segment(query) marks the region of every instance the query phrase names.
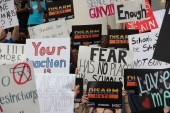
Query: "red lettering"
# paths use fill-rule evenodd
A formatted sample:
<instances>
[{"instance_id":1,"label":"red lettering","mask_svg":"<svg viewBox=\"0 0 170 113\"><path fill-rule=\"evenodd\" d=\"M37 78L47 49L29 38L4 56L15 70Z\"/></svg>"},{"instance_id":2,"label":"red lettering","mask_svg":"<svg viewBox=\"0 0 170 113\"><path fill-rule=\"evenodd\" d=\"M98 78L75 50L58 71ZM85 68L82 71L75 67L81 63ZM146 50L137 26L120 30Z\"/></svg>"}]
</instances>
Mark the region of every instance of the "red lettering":
<instances>
[{"instance_id":1,"label":"red lettering","mask_svg":"<svg viewBox=\"0 0 170 113\"><path fill-rule=\"evenodd\" d=\"M51 48L49 47L48 46L46 50L48 55L53 55L55 51L55 47L52 47L52 49L51 53L49 49Z\"/></svg>"},{"instance_id":2,"label":"red lettering","mask_svg":"<svg viewBox=\"0 0 170 113\"><path fill-rule=\"evenodd\" d=\"M66 47L65 46L62 46L58 47L58 50L57 55L61 55L60 54L61 49L66 49Z\"/></svg>"},{"instance_id":3,"label":"red lettering","mask_svg":"<svg viewBox=\"0 0 170 113\"><path fill-rule=\"evenodd\" d=\"M91 8L89 11L90 16L91 18L95 18L96 17L95 12L95 8ZM93 10L93 14L92 12Z\"/></svg>"},{"instance_id":4,"label":"red lettering","mask_svg":"<svg viewBox=\"0 0 170 113\"><path fill-rule=\"evenodd\" d=\"M38 42L37 46L35 43L36 42L32 42L33 47L34 45L35 53L34 52L35 56L38 56L38 49L41 44L41 42Z\"/></svg>"},{"instance_id":5,"label":"red lettering","mask_svg":"<svg viewBox=\"0 0 170 113\"><path fill-rule=\"evenodd\" d=\"M45 47L41 47L40 51L40 55L43 56L45 55L46 51L45 52Z\"/></svg>"}]
</instances>

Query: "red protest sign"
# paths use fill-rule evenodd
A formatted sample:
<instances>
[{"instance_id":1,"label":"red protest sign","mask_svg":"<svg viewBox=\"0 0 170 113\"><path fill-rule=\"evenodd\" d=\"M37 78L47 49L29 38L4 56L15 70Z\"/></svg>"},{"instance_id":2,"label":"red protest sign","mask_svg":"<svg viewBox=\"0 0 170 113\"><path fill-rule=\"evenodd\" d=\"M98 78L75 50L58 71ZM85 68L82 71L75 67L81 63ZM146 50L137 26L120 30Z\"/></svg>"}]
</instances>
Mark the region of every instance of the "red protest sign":
<instances>
[{"instance_id":1,"label":"red protest sign","mask_svg":"<svg viewBox=\"0 0 170 113\"><path fill-rule=\"evenodd\" d=\"M147 14L147 20L139 21L135 21L134 24L134 29L139 30L140 33L151 30L158 28L158 25L155 18L153 14L153 12L148 0L145 0L146 4ZM127 29L131 29L131 24L132 23L129 22L125 23L125 24L127 28Z\"/></svg>"}]
</instances>

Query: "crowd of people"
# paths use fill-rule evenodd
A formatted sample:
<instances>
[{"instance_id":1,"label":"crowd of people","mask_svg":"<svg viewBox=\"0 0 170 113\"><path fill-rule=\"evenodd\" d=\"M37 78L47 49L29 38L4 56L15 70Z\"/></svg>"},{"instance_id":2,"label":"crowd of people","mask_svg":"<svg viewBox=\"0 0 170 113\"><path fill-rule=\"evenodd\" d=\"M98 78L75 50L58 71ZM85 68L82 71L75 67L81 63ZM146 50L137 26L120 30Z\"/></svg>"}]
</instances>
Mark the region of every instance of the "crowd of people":
<instances>
[{"instance_id":1,"label":"crowd of people","mask_svg":"<svg viewBox=\"0 0 170 113\"><path fill-rule=\"evenodd\" d=\"M30 1L26 0L15 0L15 5L17 16L19 21L19 25L9 29L5 29L1 31L0 32L0 43L16 43L19 41L25 41L30 38L29 33L27 28L30 27L31 27L45 23L47 21L46 17L46 6L45 1L37 0ZM77 113L118 113L122 111L118 109L106 108L98 108L86 107L86 104L89 102L87 97L88 96L84 95L82 97L81 103L75 103L75 107L74 112ZM70 74L78 74L77 64L79 47L72 44L73 35L74 34L70 33L70 37L71 39L70 43L71 47L70 58ZM121 109L126 113L131 113L130 104L129 106L128 96L125 90L123 88L122 93L122 99L125 106L125 107ZM108 41L107 37L102 37L101 40L101 44L98 46L105 48L107 48L107 41ZM164 109L164 113L166 113L170 112L170 107L166 107L168 108ZM11 38L7 39L7 36L10 31L11 33ZM77 93L76 88L73 90L76 98ZM122 24L120 24L120 29L124 29L124 25ZM84 42L84 46L89 46L89 44L88 42ZM111 29L110 25L106 26L106 29Z\"/></svg>"}]
</instances>

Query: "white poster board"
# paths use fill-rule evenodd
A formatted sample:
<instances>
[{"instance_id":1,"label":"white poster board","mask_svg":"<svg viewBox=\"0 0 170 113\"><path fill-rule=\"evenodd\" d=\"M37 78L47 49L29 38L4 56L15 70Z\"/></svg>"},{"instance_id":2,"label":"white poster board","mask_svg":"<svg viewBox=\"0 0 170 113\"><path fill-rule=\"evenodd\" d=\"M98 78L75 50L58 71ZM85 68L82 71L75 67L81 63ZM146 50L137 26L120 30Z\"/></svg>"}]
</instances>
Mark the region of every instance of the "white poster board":
<instances>
[{"instance_id":1,"label":"white poster board","mask_svg":"<svg viewBox=\"0 0 170 113\"><path fill-rule=\"evenodd\" d=\"M12 0L1 0L0 3L0 27L1 25L3 29L10 28L14 26L20 25L18 23L17 15L16 12L14 8L14 1Z\"/></svg>"},{"instance_id":2,"label":"white poster board","mask_svg":"<svg viewBox=\"0 0 170 113\"><path fill-rule=\"evenodd\" d=\"M126 1L116 2L114 3L115 13L116 23L132 22L133 21L145 20L147 19L146 14L147 8L146 10L146 5L145 0L134 0L132 1Z\"/></svg>"},{"instance_id":3,"label":"white poster board","mask_svg":"<svg viewBox=\"0 0 170 113\"><path fill-rule=\"evenodd\" d=\"M14 63L18 62L22 62L25 61L25 44L14 44L0 43L0 62L7 63L8 61L8 63L12 62L10 63L16 62Z\"/></svg>"},{"instance_id":4,"label":"white poster board","mask_svg":"<svg viewBox=\"0 0 170 113\"><path fill-rule=\"evenodd\" d=\"M166 10L164 9L156 11L153 12L153 13L157 22L157 23L159 27L159 28L152 30L153 32L158 31L159 31L162 25L162 21L163 21Z\"/></svg>"},{"instance_id":5,"label":"white poster board","mask_svg":"<svg viewBox=\"0 0 170 113\"><path fill-rule=\"evenodd\" d=\"M38 97L35 80L34 72L31 60L30 62L14 64L2 65L0 66L1 74L0 78L1 82L0 88L1 90L0 96L1 100L1 107L0 111L4 113L40 113L39 103L38 101Z\"/></svg>"},{"instance_id":6,"label":"white poster board","mask_svg":"<svg viewBox=\"0 0 170 113\"><path fill-rule=\"evenodd\" d=\"M148 69L146 68L151 69L158 69L169 68L170 66L170 65L164 62L153 59L152 58L154 51L154 50L156 46L157 40L159 33L159 31L155 32L151 32L139 34L132 35L128 35L129 45L129 49L132 51L134 51L134 68L137 69Z\"/></svg>"},{"instance_id":7,"label":"white poster board","mask_svg":"<svg viewBox=\"0 0 170 113\"><path fill-rule=\"evenodd\" d=\"M58 74L60 73L54 74L44 74L36 73L36 79L37 89L39 97L40 109L41 113L73 113L74 103L74 92L71 90L74 88L75 84L75 75L73 74Z\"/></svg>"},{"instance_id":8,"label":"white poster board","mask_svg":"<svg viewBox=\"0 0 170 113\"><path fill-rule=\"evenodd\" d=\"M30 27L28 28L29 32L30 38L34 39L36 38L40 39L41 38L60 38L69 37L68 30L66 24L65 19L60 19L62 20L59 20L51 22L46 23L32 27Z\"/></svg>"},{"instance_id":9,"label":"white poster board","mask_svg":"<svg viewBox=\"0 0 170 113\"><path fill-rule=\"evenodd\" d=\"M69 73L70 61L70 38L50 38L48 39L27 39L26 42L26 61L31 60L33 60L33 64L35 73Z\"/></svg>"},{"instance_id":10,"label":"white poster board","mask_svg":"<svg viewBox=\"0 0 170 113\"><path fill-rule=\"evenodd\" d=\"M89 82L87 81L121 81L123 85L124 83L124 69L131 69L133 65L132 66L133 61L133 57L134 55L132 51L119 50L115 49L99 48L90 47L80 46L79 48L78 63L77 65L79 72L78 78L85 78L84 86L85 85ZM86 89L86 86L83 87Z\"/></svg>"}]
</instances>

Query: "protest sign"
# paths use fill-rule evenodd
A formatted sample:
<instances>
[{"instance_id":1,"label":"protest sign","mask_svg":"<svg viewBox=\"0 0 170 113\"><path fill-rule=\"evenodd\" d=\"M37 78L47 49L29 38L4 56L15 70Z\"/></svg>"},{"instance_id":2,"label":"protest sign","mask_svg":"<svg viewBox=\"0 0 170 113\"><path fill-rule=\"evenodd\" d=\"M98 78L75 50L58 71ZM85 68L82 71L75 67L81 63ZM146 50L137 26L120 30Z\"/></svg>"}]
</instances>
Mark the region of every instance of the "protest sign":
<instances>
[{"instance_id":1,"label":"protest sign","mask_svg":"<svg viewBox=\"0 0 170 113\"><path fill-rule=\"evenodd\" d=\"M100 18L108 16L113 16L115 12L114 11L114 2L123 1L125 0L102 0L98 1L94 0L87 0L87 4L89 17L93 19L94 18Z\"/></svg>"},{"instance_id":2,"label":"protest sign","mask_svg":"<svg viewBox=\"0 0 170 113\"><path fill-rule=\"evenodd\" d=\"M69 37L67 28L66 23L64 19L60 19L62 20L59 20L51 22L46 23L32 27L30 27L28 28L29 32L30 38L34 39L35 38L58 38Z\"/></svg>"},{"instance_id":3,"label":"protest sign","mask_svg":"<svg viewBox=\"0 0 170 113\"><path fill-rule=\"evenodd\" d=\"M108 30L108 41L109 39L108 43L108 47L113 47L111 48L118 49L119 48L120 49L121 48L127 50L129 50L129 48L128 35L134 34L138 34L139 32L139 30L126 30L118 29L114 29L112 30Z\"/></svg>"},{"instance_id":4,"label":"protest sign","mask_svg":"<svg viewBox=\"0 0 170 113\"><path fill-rule=\"evenodd\" d=\"M3 29L9 28L15 26L19 25L18 22L16 11L14 7L15 5L14 6L14 1L12 0L1 0L0 3L0 21L1 19L0 23L0 27L1 25Z\"/></svg>"},{"instance_id":5,"label":"protest sign","mask_svg":"<svg viewBox=\"0 0 170 113\"><path fill-rule=\"evenodd\" d=\"M163 108L164 110L163 106L157 106L159 107L149 108L151 109L146 109L135 112L132 113L164 113L164 112Z\"/></svg>"},{"instance_id":6,"label":"protest sign","mask_svg":"<svg viewBox=\"0 0 170 113\"><path fill-rule=\"evenodd\" d=\"M170 31L169 33L170 25L170 20L169 22L170 18L170 13L169 15L170 9L169 11L170 7L170 3L169 1L168 8L167 6L165 14L162 24L158 38L157 45L156 47L152 58L158 60L163 61L169 63L170 63L170 55L169 51L170 45L170 37L169 39L170 35Z\"/></svg>"},{"instance_id":7,"label":"protest sign","mask_svg":"<svg viewBox=\"0 0 170 113\"><path fill-rule=\"evenodd\" d=\"M102 29L102 25L100 24L96 24L98 25L82 25L72 26L73 38L73 45L83 45L85 41L86 42L89 42L89 44L100 44Z\"/></svg>"},{"instance_id":8,"label":"protest sign","mask_svg":"<svg viewBox=\"0 0 170 113\"><path fill-rule=\"evenodd\" d=\"M133 58L133 52L129 51L120 50L114 49L100 48L96 48L80 46L79 49L78 62L77 66L79 71L78 78L84 78L85 82L84 83L84 89L86 89L86 84L87 86L88 81L121 81L123 85L124 81L124 69L127 69L132 68Z\"/></svg>"},{"instance_id":9,"label":"protest sign","mask_svg":"<svg viewBox=\"0 0 170 113\"><path fill-rule=\"evenodd\" d=\"M120 23L129 22L141 20L146 20L147 18L146 14L147 10L146 7L145 0L135 0L131 1L127 1L119 2L115 2L114 5L115 11L116 23Z\"/></svg>"},{"instance_id":10,"label":"protest sign","mask_svg":"<svg viewBox=\"0 0 170 113\"><path fill-rule=\"evenodd\" d=\"M48 74L36 73L36 80L37 90L39 98L40 109L41 113L73 113L74 101L74 92L71 90L74 88L75 84L75 75L73 74L62 74L58 73L54 74Z\"/></svg>"},{"instance_id":11,"label":"protest sign","mask_svg":"<svg viewBox=\"0 0 170 113\"><path fill-rule=\"evenodd\" d=\"M5 62L3 63L12 62L21 62L25 61L25 45L23 44L9 44L5 43L4 45L4 43L0 43L0 62Z\"/></svg>"},{"instance_id":12,"label":"protest sign","mask_svg":"<svg viewBox=\"0 0 170 113\"><path fill-rule=\"evenodd\" d=\"M30 60L30 62L14 64L2 65L0 65L1 75L0 77L1 83L0 87L1 91L0 95L1 101L1 107L0 111L4 113L40 113L38 98L36 86L35 81L34 71L32 66L32 62Z\"/></svg>"},{"instance_id":13,"label":"protest sign","mask_svg":"<svg viewBox=\"0 0 170 113\"><path fill-rule=\"evenodd\" d=\"M53 38L55 39L49 38L51 39L27 39L26 42L26 61L31 60L33 60L33 64L35 73L69 73L70 61L70 38Z\"/></svg>"},{"instance_id":14,"label":"protest sign","mask_svg":"<svg viewBox=\"0 0 170 113\"><path fill-rule=\"evenodd\" d=\"M159 31L155 31L157 32L151 32L139 34L131 35L128 36L129 42L129 49L132 51L134 51L134 68L141 68L139 69L143 68L148 69L146 68L151 69L160 69L160 66L163 70L163 68L167 68L170 67L170 65L164 62L153 59L152 58L155 48L157 44L158 34L159 36Z\"/></svg>"},{"instance_id":15,"label":"protest sign","mask_svg":"<svg viewBox=\"0 0 170 113\"><path fill-rule=\"evenodd\" d=\"M154 15L153 16L153 12L148 0L145 0L146 5L147 19L148 20L138 21L133 22L134 29L140 30L139 31L140 33L143 32L151 30L158 28L158 25ZM125 24L127 29L132 29L131 26L132 23L130 22L126 23Z\"/></svg>"},{"instance_id":16,"label":"protest sign","mask_svg":"<svg viewBox=\"0 0 170 113\"><path fill-rule=\"evenodd\" d=\"M154 70L150 69L146 70L147 69L136 69L137 73L137 79L139 95L142 103L142 106L145 108L151 108L160 106L164 106L164 109L166 106L170 106L170 75L170 69L158 69Z\"/></svg>"},{"instance_id":17,"label":"protest sign","mask_svg":"<svg viewBox=\"0 0 170 113\"><path fill-rule=\"evenodd\" d=\"M63 1L47 2L46 7L47 5L47 13L48 21L52 21L61 19L62 18L66 19L64 20L73 19L74 17L74 11L73 0L65 0Z\"/></svg>"},{"instance_id":18,"label":"protest sign","mask_svg":"<svg viewBox=\"0 0 170 113\"><path fill-rule=\"evenodd\" d=\"M74 102L77 103L81 103L82 101L82 97L84 93L83 88L83 78L76 78L76 83L77 95L75 100L74 98Z\"/></svg>"},{"instance_id":19,"label":"protest sign","mask_svg":"<svg viewBox=\"0 0 170 113\"><path fill-rule=\"evenodd\" d=\"M122 85L121 87L122 83L120 82L88 82L87 89L87 94L89 101L90 102L95 103L95 107L110 108L122 108Z\"/></svg>"},{"instance_id":20,"label":"protest sign","mask_svg":"<svg viewBox=\"0 0 170 113\"><path fill-rule=\"evenodd\" d=\"M158 25L158 28L151 31L160 31L160 29L162 25L162 23L165 13L166 10L164 9L156 11L153 12L153 13Z\"/></svg>"}]
</instances>

